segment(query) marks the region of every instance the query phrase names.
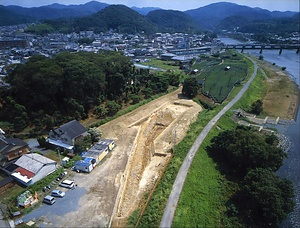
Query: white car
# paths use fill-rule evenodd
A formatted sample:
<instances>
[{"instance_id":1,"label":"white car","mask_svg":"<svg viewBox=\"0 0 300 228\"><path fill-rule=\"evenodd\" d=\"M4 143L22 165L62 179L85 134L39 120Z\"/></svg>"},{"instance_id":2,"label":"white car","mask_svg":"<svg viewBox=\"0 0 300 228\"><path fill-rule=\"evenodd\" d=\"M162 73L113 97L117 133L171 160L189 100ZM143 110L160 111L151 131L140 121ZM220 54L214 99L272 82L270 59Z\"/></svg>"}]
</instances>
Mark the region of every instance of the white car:
<instances>
[{"instance_id":1,"label":"white car","mask_svg":"<svg viewBox=\"0 0 300 228\"><path fill-rule=\"evenodd\" d=\"M61 197L61 198L65 196L65 192L64 192L60 190L56 190L58 189L54 190L53 190L51 194L51 196L57 197Z\"/></svg>"},{"instance_id":2,"label":"white car","mask_svg":"<svg viewBox=\"0 0 300 228\"><path fill-rule=\"evenodd\" d=\"M71 189L75 187L75 185L74 181L70 180L66 180L62 181L59 185L59 186Z\"/></svg>"}]
</instances>

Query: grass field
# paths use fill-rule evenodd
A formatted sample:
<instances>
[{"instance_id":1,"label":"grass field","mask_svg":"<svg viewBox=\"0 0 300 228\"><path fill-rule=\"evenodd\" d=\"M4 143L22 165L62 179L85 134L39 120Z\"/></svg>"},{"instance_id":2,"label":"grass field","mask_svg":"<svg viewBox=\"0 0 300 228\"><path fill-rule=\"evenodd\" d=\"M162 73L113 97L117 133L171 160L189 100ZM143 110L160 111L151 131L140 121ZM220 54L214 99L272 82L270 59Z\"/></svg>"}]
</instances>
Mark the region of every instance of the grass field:
<instances>
[{"instance_id":1,"label":"grass field","mask_svg":"<svg viewBox=\"0 0 300 228\"><path fill-rule=\"evenodd\" d=\"M157 59L152 58L149 62L147 62L139 63L142 65L149 66L157 68L160 68L164 70L178 70L179 72L179 66L175 64L177 63L174 61L165 61Z\"/></svg>"},{"instance_id":2,"label":"grass field","mask_svg":"<svg viewBox=\"0 0 300 228\"><path fill-rule=\"evenodd\" d=\"M247 75L247 64L239 54L234 54L228 51L221 54L217 57L207 58L195 63L191 69L198 69L200 73L196 75L197 81L201 82L202 86L202 94L203 94L211 98L218 103L222 103L226 99L228 95L236 84L240 84L244 79ZM230 68L228 71L226 68L228 65Z\"/></svg>"}]
</instances>

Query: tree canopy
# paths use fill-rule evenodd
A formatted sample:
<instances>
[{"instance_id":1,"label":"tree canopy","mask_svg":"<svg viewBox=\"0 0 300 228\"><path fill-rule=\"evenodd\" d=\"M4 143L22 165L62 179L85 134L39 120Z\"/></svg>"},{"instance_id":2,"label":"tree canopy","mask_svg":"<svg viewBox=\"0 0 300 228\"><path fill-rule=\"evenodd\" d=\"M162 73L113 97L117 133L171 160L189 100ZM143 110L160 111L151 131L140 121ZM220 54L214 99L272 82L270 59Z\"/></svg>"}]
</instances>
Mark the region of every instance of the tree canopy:
<instances>
[{"instance_id":1,"label":"tree canopy","mask_svg":"<svg viewBox=\"0 0 300 228\"><path fill-rule=\"evenodd\" d=\"M14 131L21 131L30 124L35 126L39 130L52 127L75 118L79 120L88 117L89 113L93 112L100 118L110 115L114 115L127 103L136 103L155 94L166 92L170 84L174 85L179 83L179 75L172 72L166 72L150 73L149 70L137 69L133 66L131 59L118 52L104 51L100 53L91 53L83 52L75 53L63 52L51 58L39 55L32 56L26 64L18 64L10 67L7 82L11 84L10 89L0 92L0 106L1 108L0 119L4 122L0 125L6 129L12 122Z\"/></svg>"},{"instance_id":2,"label":"tree canopy","mask_svg":"<svg viewBox=\"0 0 300 228\"><path fill-rule=\"evenodd\" d=\"M247 127L240 126L233 130L228 130L220 133L211 140L211 145L207 148L209 152L216 161L221 172L225 174L230 181L235 182L234 193L228 203L227 209L229 214L237 215L240 220L247 227L259 227L274 226L286 218L293 209L294 205L294 191L292 182L286 179L280 179L275 173L282 164L286 155L283 150L275 145L278 141L274 135L264 135Z\"/></svg>"},{"instance_id":3,"label":"tree canopy","mask_svg":"<svg viewBox=\"0 0 300 228\"><path fill-rule=\"evenodd\" d=\"M234 130L230 130L222 132L218 135L212 139L212 143L208 149L208 150L214 157L228 165L230 171L242 176L246 174L248 170L256 168L267 168L273 171L277 170L282 166L283 160L286 156L286 155L282 149L275 146L267 143L267 139L262 135L248 128L243 127L239 127Z\"/></svg>"},{"instance_id":4,"label":"tree canopy","mask_svg":"<svg viewBox=\"0 0 300 228\"><path fill-rule=\"evenodd\" d=\"M199 86L197 81L196 78L191 77L186 79L185 78L183 85L182 93L189 98L191 98L195 97L198 93Z\"/></svg>"},{"instance_id":5,"label":"tree canopy","mask_svg":"<svg viewBox=\"0 0 300 228\"><path fill-rule=\"evenodd\" d=\"M251 170L245 177L241 185L241 189L236 200L237 203L244 218L248 224L254 224L258 227L264 227L277 224L287 217L289 212L293 211L295 203L293 199L294 197L294 192L292 182L286 179L282 180L270 170L266 169L258 168L257 169Z\"/></svg>"}]
</instances>

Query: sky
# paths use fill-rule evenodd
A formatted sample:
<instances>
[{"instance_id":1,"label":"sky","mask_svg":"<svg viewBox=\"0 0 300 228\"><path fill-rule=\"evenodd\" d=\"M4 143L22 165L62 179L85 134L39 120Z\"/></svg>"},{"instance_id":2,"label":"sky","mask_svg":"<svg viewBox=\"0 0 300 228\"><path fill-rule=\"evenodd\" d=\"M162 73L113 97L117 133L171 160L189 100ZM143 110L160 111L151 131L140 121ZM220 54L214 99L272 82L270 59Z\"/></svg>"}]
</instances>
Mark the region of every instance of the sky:
<instances>
[{"instance_id":1,"label":"sky","mask_svg":"<svg viewBox=\"0 0 300 228\"><path fill-rule=\"evenodd\" d=\"M97 0L100 2L111 4L122 4L130 7L134 6L139 7L159 7L163 9L170 9L183 11L191 9L195 9L216 2L224 1L252 7L258 7L272 11L276 10L281 11L294 11L299 12L299 0ZM0 0L0 5L17 5L25 7L35 7L44 5L48 5L54 3L58 3L66 5L75 4L83 4L88 2L92 0Z\"/></svg>"}]
</instances>

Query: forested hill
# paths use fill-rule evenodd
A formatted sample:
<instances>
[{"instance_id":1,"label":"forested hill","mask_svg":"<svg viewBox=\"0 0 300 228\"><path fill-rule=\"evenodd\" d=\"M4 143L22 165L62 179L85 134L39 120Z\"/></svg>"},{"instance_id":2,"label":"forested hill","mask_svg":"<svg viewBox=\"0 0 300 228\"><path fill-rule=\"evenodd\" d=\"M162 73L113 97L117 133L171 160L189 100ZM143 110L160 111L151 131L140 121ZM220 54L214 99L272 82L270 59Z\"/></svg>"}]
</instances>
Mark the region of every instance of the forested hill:
<instances>
[{"instance_id":1,"label":"forested hill","mask_svg":"<svg viewBox=\"0 0 300 228\"><path fill-rule=\"evenodd\" d=\"M85 30L92 30L98 32L106 31L110 29L114 29L121 33L130 33L134 34L135 33L144 31L146 33L152 33L156 31L156 26L147 20L144 16L129 8L123 5L110 5L97 13L92 15L88 17L80 18L74 20L73 25L76 31Z\"/></svg>"},{"instance_id":2,"label":"forested hill","mask_svg":"<svg viewBox=\"0 0 300 228\"><path fill-rule=\"evenodd\" d=\"M206 6L191 10L185 11L164 10L153 7L141 8L134 7L130 8L123 5L110 5L95 1L80 5L67 5L55 4L39 7L27 8L16 6L0 6L0 25L11 25L20 23L37 22L41 22L45 23L44 18L52 26L54 30L69 32L83 30L106 31L109 29L115 29L119 32L133 33L143 31L147 33L156 32L178 32L196 32L199 28L203 31L210 30L217 33L221 30L232 30L242 26L248 32L256 32L256 26L260 29L264 25L266 33L276 31L299 31L299 26L295 25L295 18L292 17L298 12L281 12L277 11L271 12L265 9L249 7L227 2L214 3Z\"/></svg>"},{"instance_id":3,"label":"forested hill","mask_svg":"<svg viewBox=\"0 0 300 228\"><path fill-rule=\"evenodd\" d=\"M115 114L124 106L137 103L144 99L148 99L154 95L166 92L170 85L177 86L180 82L180 74L173 72L162 72L152 73L147 69L135 69L130 58L125 56L118 52L108 51L103 51L99 53L81 52L77 53L61 52L53 58L38 55L31 57L26 64L11 65L8 71L10 72L7 78L7 82L12 86L9 89L0 91L0 127L7 133L20 132L28 126L34 126L36 132L46 130L47 133L51 128L73 119L85 119L91 114L95 115L100 118L104 118Z\"/></svg>"},{"instance_id":4,"label":"forested hill","mask_svg":"<svg viewBox=\"0 0 300 228\"><path fill-rule=\"evenodd\" d=\"M169 32L189 32L200 31L200 28L193 18L186 14L180 11L168 10L156 10L148 13L146 17L150 21L158 27L160 31Z\"/></svg>"},{"instance_id":5,"label":"forested hill","mask_svg":"<svg viewBox=\"0 0 300 228\"><path fill-rule=\"evenodd\" d=\"M29 16L24 16L16 13L10 10L5 7L0 5L0 26L12 25L26 23L38 21L34 19L36 18L33 18Z\"/></svg>"},{"instance_id":6,"label":"forested hill","mask_svg":"<svg viewBox=\"0 0 300 228\"><path fill-rule=\"evenodd\" d=\"M37 7L33 7L29 8L11 5L11 6L2 7L12 12L17 15L25 17L29 17L36 21L40 21L44 19L72 18L87 16L95 13L108 6L109 4L97 2L98 1L92 1L87 3L78 5L64 5L55 3L55 4L45 6ZM3 24L5 24L3 20ZM14 24L16 23L9 23Z\"/></svg>"},{"instance_id":7,"label":"forested hill","mask_svg":"<svg viewBox=\"0 0 300 228\"><path fill-rule=\"evenodd\" d=\"M279 18L271 19L267 20L255 21L251 23L246 23L242 25L240 23L238 31L243 32L248 32L250 31L254 33L267 33L265 32L271 33L275 33L284 37L285 35L293 32L300 31L300 14L298 13L291 17Z\"/></svg>"},{"instance_id":8,"label":"forested hill","mask_svg":"<svg viewBox=\"0 0 300 228\"><path fill-rule=\"evenodd\" d=\"M185 12L197 21L203 30L215 30L220 27L220 23L225 23L224 20L227 19L227 25L231 26L235 23L239 23L241 18L242 19L241 23L245 23L249 24L255 21L271 20L277 18L287 17L291 17L297 13L288 11L284 12L275 11L273 12L259 8L253 8L232 3L226 2L218 2L220 3L215 3L196 9L185 11Z\"/></svg>"}]
</instances>

